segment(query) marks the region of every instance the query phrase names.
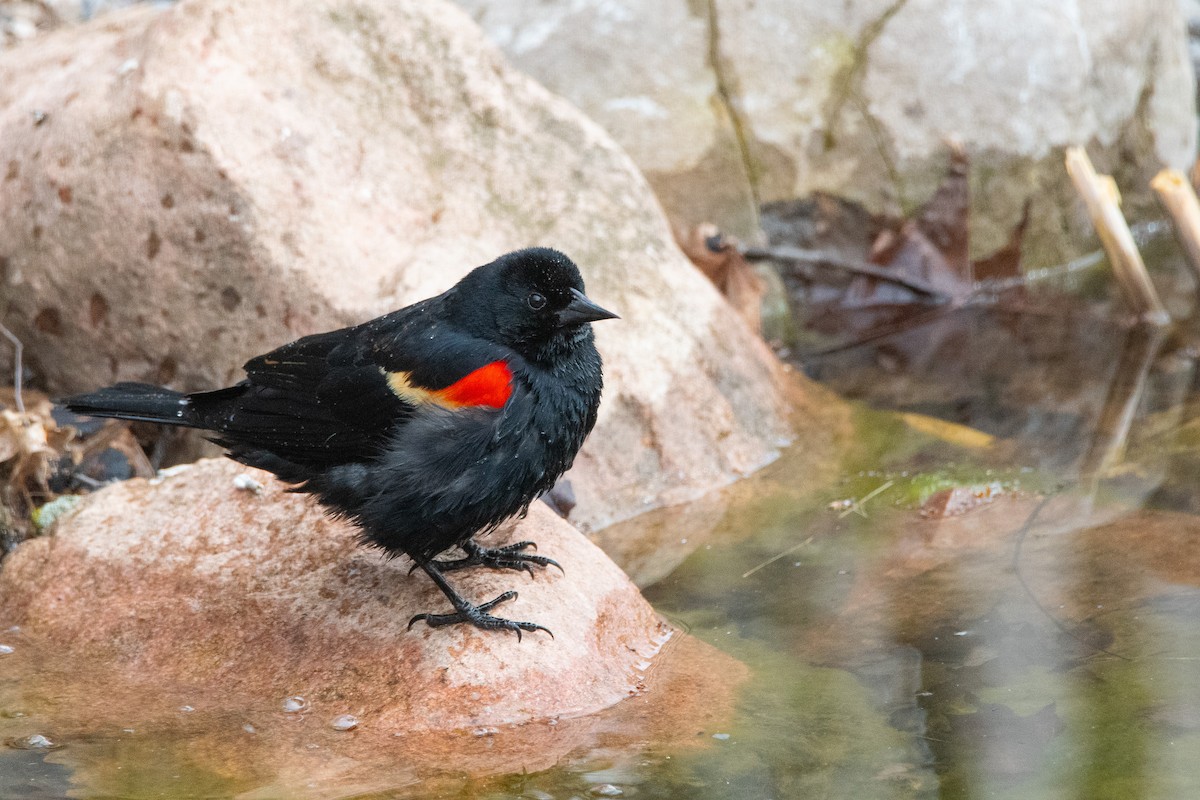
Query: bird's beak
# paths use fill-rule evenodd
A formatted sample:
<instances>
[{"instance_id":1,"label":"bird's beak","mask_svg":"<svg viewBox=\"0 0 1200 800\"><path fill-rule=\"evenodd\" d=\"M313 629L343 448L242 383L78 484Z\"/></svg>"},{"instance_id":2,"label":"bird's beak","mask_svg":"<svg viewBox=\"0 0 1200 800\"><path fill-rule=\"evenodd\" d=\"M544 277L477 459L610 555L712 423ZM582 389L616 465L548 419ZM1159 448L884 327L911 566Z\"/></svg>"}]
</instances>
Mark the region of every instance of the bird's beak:
<instances>
[{"instance_id":1,"label":"bird's beak","mask_svg":"<svg viewBox=\"0 0 1200 800\"><path fill-rule=\"evenodd\" d=\"M572 300L559 314L559 327L602 320L619 318L617 314L611 312L597 305L578 290L571 288Z\"/></svg>"}]
</instances>

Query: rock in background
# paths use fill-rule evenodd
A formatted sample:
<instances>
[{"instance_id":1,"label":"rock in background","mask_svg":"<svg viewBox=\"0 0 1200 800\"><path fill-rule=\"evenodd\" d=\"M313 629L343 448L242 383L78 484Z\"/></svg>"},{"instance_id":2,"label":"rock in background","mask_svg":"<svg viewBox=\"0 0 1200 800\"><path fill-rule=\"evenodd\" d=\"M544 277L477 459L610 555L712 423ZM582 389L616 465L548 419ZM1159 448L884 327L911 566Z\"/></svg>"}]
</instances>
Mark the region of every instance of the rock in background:
<instances>
[{"instance_id":1,"label":"rock in background","mask_svg":"<svg viewBox=\"0 0 1200 800\"><path fill-rule=\"evenodd\" d=\"M67 24L82 22L109 11L147 0L0 0L0 51L24 43L40 34ZM155 0L162 6L172 0Z\"/></svg>"},{"instance_id":2,"label":"rock in background","mask_svg":"<svg viewBox=\"0 0 1200 800\"><path fill-rule=\"evenodd\" d=\"M113 12L84 26L63 28L0 55L0 286L2 319L25 343L28 362L51 393L73 391L121 380L149 380L192 391L238 380L245 359L299 336L359 321L444 290L471 268L513 249L536 244L561 248L581 264L591 296L624 319L596 326L607 382L599 422L572 475L578 502L571 522L592 529L658 505L683 502L764 464L789 432L778 365L771 354L676 248L658 204L635 165L597 125L506 63L461 10L443 2L335 2L187 0L166 10L145 6Z\"/></svg>"},{"instance_id":3,"label":"rock in background","mask_svg":"<svg viewBox=\"0 0 1200 800\"><path fill-rule=\"evenodd\" d=\"M743 237L756 233L757 204L827 191L861 201L873 210L910 211L932 193L945 161L944 139L957 137L974 159L973 244L979 254L996 250L1020 217L1025 198L1035 197L1034 233L1065 249L1060 231L1076 226L1060 148L1085 143L1099 166L1118 177L1128 197L1149 197L1145 182L1162 165L1190 167L1196 146L1196 113L1184 18L1178 0L1094 0L1083 5L1046 0L1006 0L984 4L930 0L872 0L854 3L784 0L737 0L621 2L594 0L552 5L538 0L459 0L516 64L598 120L633 155L676 222L688 225L707 220Z\"/></svg>"}]
</instances>

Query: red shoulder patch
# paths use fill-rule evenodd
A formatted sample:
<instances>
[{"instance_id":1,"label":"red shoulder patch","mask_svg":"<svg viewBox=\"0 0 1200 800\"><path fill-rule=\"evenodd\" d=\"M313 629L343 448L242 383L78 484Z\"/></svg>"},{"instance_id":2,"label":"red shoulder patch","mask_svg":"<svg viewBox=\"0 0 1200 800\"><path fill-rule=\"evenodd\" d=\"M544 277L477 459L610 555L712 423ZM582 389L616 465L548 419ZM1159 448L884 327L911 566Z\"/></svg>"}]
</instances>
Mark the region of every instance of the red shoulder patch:
<instances>
[{"instance_id":1,"label":"red shoulder patch","mask_svg":"<svg viewBox=\"0 0 1200 800\"><path fill-rule=\"evenodd\" d=\"M452 406L485 406L495 408L502 408L512 394L512 371L504 360L497 360L473 371L449 386L434 393L444 404Z\"/></svg>"},{"instance_id":2,"label":"red shoulder patch","mask_svg":"<svg viewBox=\"0 0 1200 800\"><path fill-rule=\"evenodd\" d=\"M433 390L414 385L408 372L383 372L392 391L405 402L413 405L432 404L451 409L480 406L499 409L504 406L512 393L512 371L504 360L498 360L478 368L452 384L441 389Z\"/></svg>"}]
</instances>

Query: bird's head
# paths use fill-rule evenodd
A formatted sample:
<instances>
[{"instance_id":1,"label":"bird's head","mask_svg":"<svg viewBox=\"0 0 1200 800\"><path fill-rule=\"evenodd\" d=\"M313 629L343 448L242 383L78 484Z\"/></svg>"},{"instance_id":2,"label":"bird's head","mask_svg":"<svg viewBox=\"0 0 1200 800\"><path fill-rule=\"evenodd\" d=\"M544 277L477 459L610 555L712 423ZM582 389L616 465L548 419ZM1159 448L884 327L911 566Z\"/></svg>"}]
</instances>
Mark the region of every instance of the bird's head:
<instances>
[{"instance_id":1,"label":"bird's head","mask_svg":"<svg viewBox=\"0 0 1200 800\"><path fill-rule=\"evenodd\" d=\"M530 248L509 253L473 271L455 287L455 309L465 327L476 335L513 348L528 360L539 362L555 358L577 344L592 339L590 322L618 317L593 302L584 293L584 283L578 267L563 253L548 248Z\"/></svg>"}]
</instances>

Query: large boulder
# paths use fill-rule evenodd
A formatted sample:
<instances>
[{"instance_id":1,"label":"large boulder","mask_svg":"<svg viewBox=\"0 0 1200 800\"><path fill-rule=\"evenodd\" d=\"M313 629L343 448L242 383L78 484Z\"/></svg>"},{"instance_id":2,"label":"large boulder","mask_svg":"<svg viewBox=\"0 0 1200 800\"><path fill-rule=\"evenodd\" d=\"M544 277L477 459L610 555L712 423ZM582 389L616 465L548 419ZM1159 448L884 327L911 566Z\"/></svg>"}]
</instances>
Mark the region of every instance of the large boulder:
<instances>
[{"instance_id":1,"label":"large boulder","mask_svg":"<svg viewBox=\"0 0 1200 800\"><path fill-rule=\"evenodd\" d=\"M359 545L353 526L328 518L311 498L287 492L268 475L222 459L206 459L166 479L117 483L87 498L78 510L58 522L53 535L28 541L13 553L0 573L0 604L6 623L70 658L110 668L129 684L190 686L199 697L214 694L275 706L290 695L302 695L324 716L353 713L374 725L411 732L502 725L595 712L630 695L650 659L671 634L616 564L543 505L535 506L519 530L564 567L535 574L478 569L452 574L451 581L466 597L482 602L512 588L520 595L496 609L504 617L534 620L554 632L515 635L460 626L434 630L419 622L409 631L408 620L418 612L449 610L448 601L422 573L408 574L411 563ZM264 481L257 491L236 488L239 474ZM509 541L514 525L491 537L499 544Z\"/></svg>"},{"instance_id":2,"label":"large boulder","mask_svg":"<svg viewBox=\"0 0 1200 800\"><path fill-rule=\"evenodd\" d=\"M443 290L472 268L508 250L535 244L561 248L581 265L592 297L624 318L597 326L607 386L598 424L572 475L578 503L571 521L591 530L655 506L685 501L768 462L789 432L777 362L678 251L652 193L631 161L596 124L507 64L462 11L445 2L186 0L166 10L141 7L114 12L88 25L62 29L0 55L0 283L2 321L22 339L34 371L52 392L81 390L118 380L151 380L191 391L234 382L247 358L304 334L356 322Z\"/></svg>"},{"instance_id":3,"label":"large boulder","mask_svg":"<svg viewBox=\"0 0 1200 800\"><path fill-rule=\"evenodd\" d=\"M600 121L641 165L671 214L683 222L713 221L733 232L753 234L756 204L828 190L863 202L873 209L910 210L933 191L944 163L943 140L957 136L974 158L973 230L979 252L990 252L1003 243L1028 197L1035 198L1034 227L1044 234L1062 227L1071 188L1062 170L1061 147L1090 144L1094 158L1123 180L1124 187L1149 196L1143 181L1162 165L1189 167L1196 145L1195 103L1183 15L1178 0L1092 0L1083 12L1054 0L1008 0L976 6L927 0L879 0L851 3L785 0L649 0L616 4L597 0L552 5L538 0L458 0L518 65Z\"/></svg>"},{"instance_id":4,"label":"large boulder","mask_svg":"<svg viewBox=\"0 0 1200 800\"><path fill-rule=\"evenodd\" d=\"M454 769L474 773L546 770L569 752L612 730L614 719L642 720L630 730L675 741L731 712L735 688L747 674L743 665L663 623L625 575L598 548L539 503L524 521L495 533L487 542L500 545L514 537L534 539L566 571L540 570L536 576L483 569L452 573L451 579L464 595L479 602L515 588L520 595L496 610L506 617L533 620L553 630L517 636L463 626L435 629L407 623L418 612L448 610L447 601L422 573L408 574L410 563L360 546L354 528L325 516L311 498L287 492L267 475L222 459L201 461L165 478L117 483L86 498L45 536L22 543L0 570L0 617L6 673L23 692L0 686L0 707L30 715L15 724L26 734L29 721L67 739L123 729L155 732L169 742L184 728L191 755L221 773L277 774L276 779L388 788L402 771L446 766L446 752L455 752ZM337 730L354 725L356 742ZM292 796L295 786L265 796ZM5 720L0 738L15 731Z\"/></svg>"}]
</instances>

